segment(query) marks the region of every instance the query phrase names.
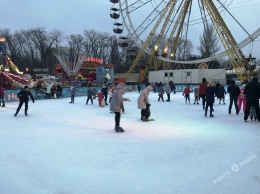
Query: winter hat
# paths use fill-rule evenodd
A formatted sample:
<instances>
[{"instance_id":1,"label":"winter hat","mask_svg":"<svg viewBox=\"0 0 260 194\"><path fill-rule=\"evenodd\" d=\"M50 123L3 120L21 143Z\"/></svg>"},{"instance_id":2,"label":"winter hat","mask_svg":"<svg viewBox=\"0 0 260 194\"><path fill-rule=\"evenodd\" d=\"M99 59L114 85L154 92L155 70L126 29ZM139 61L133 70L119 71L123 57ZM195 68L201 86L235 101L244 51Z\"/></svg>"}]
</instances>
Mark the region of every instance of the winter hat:
<instances>
[{"instance_id":1,"label":"winter hat","mask_svg":"<svg viewBox=\"0 0 260 194\"><path fill-rule=\"evenodd\" d=\"M206 82L206 78L204 78L203 77L202 82Z\"/></svg>"},{"instance_id":2,"label":"winter hat","mask_svg":"<svg viewBox=\"0 0 260 194\"><path fill-rule=\"evenodd\" d=\"M27 89L28 87L29 86L24 86L24 89Z\"/></svg>"}]
</instances>

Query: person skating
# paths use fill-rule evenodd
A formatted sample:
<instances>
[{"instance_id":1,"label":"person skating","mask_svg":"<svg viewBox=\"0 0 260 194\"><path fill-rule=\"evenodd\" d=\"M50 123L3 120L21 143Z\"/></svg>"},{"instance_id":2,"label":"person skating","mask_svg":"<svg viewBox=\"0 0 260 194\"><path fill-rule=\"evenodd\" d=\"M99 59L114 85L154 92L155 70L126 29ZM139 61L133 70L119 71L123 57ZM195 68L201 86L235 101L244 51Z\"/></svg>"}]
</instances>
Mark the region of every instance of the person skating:
<instances>
[{"instance_id":1,"label":"person skating","mask_svg":"<svg viewBox=\"0 0 260 194\"><path fill-rule=\"evenodd\" d=\"M190 93L193 91L191 90L189 85L187 85L183 92L183 94L182 94L185 98L186 103L189 102L190 104Z\"/></svg>"},{"instance_id":2,"label":"person skating","mask_svg":"<svg viewBox=\"0 0 260 194\"><path fill-rule=\"evenodd\" d=\"M202 104L204 110L205 109L206 91L208 83L206 80L206 78L204 78L203 77L202 82L199 87L199 96L202 100Z\"/></svg>"},{"instance_id":3,"label":"person skating","mask_svg":"<svg viewBox=\"0 0 260 194\"><path fill-rule=\"evenodd\" d=\"M166 83L165 89L167 96L167 100L165 101L170 102L170 95L172 91L171 92L171 88L169 84L170 83Z\"/></svg>"},{"instance_id":4,"label":"person skating","mask_svg":"<svg viewBox=\"0 0 260 194\"><path fill-rule=\"evenodd\" d=\"M115 131L118 132L124 132L124 130L121 126L120 128L120 122L121 112L120 114L121 109L122 101L129 101L130 103L130 99L129 98L125 98L123 97L124 91L125 86L124 83L118 83L114 91L113 96L110 102L110 111L115 113Z\"/></svg>"},{"instance_id":5,"label":"person skating","mask_svg":"<svg viewBox=\"0 0 260 194\"><path fill-rule=\"evenodd\" d=\"M235 81L233 80L232 79L231 84L232 85L228 86L227 90L230 95L230 102L229 106L228 113L231 114L231 112L233 101L235 106L237 116L239 112L238 109L238 104L237 106L238 97L240 93L240 89L236 84L235 86Z\"/></svg>"},{"instance_id":6,"label":"person skating","mask_svg":"<svg viewBox=\"0 0 260 194\"><path fill-rule=\"evenodd\" d=\"M57 98L60 98L62 95L62 88L58 83L57 88Z\"/></svg>"},{"instance_id":7,"label":"person skating","mask_svg":"<svg viewBox=\"0 0 260 194\"><path fill-rule=\"evenodd\" d=\"M164 103L164 96L163 98L164 93L162 85L159 90L158 97L158 101L162 100Z\"/></svg>"},{"instance_id":8,"label":"person skating","mask_svg":"<svg viewBox=\"0 0 260 194\"><path fill-rule=\"evenodd\" d=\"M74 86L75 85L71 85L70 89L71 95L71 102L69 103L74 103L75 96L76 92L76 90Z\"/></svg>"},{"instance_id":9,"label":"person skating","mask_svg":"<svg viewBox=\"0 0 260 194\"><path fill-rule=\"evenodd\" d=\"M245 87L244 94L245 92L246 98L246 108L244 116L244 121L247 121L250 111L251 106L252 106L256 109L255 110L257 117L257 118L260 123L259 101L260 95L260 85L257 78L253 78L251 82L248 83Z\"/></svg>"},{"instance_id":10,"label":"person skating","mask_svg":"<svg viewBox=\"0 0 260 194\"><path fill-rule=\"evenodd\" d=\"M149 92L153 90L152 86L148 85L140 94L137 101L138 105L138 109L141 109L141 120L146 121L148 121L149 115L148 116L148 111L147 106L150 106L149 96Z\"/></svg>"},{"instance_id":11,"label":"person skating","mask_svg":"<svg viewBox=\"0 0 260 194\"><path fill-rule=\"evenodd\" d=\"M104 83L103 81L102 88L102 93L104 97L105 105L109 105L107 104L108 90L108 85L106 81Z\"/></svg>"},{"instance_id":12,"label":"person skating","mask_svg":"<svg viewBox=\"0 0 260 194\"><path fill-rule=\"evenodd\" d=\"M86 106L88 104L89 100L90 100L93 106L93 92L91 88L90 87L87 91L87 97Z\"/></svg>"},{"instance_id":13,"label":"person skating","mask_svg":"<svg viewBox=\"0 0 260 194\"><path fill-rule=\"evenodd\" d=\"M216 90L217 96L218 94L219 103L220 105L222 100L224 105L225 105L225 99L226 91L223 85L220 85L218 89Z\"/></svg>"},{"instance_id":14,"label":"person skating","mask_svg":"<svg viewBox=\"0 0 260 194\"><path fill-rule=\"evenodd\" d=\"M210 82L207 87L206 90L205 99L206 103L205 112L205 117L207 117L208 106L209 108L210 106L210 117L214 117L213 113L212 115L213 109L213 108L216 92L215 84L214 82Z\"/></svg>"},{"instance_id":15,"label":"person skating","mask_svg":"<svg viewBox=\"0 0 260 194\"><path fill-rule=\"evenodd\" d=\"M27 111L28 113L28 109L29 95L33 103L35 102L34 99L34 98L30 91L28 86L25 86L23 90L20 91L17 95L18 99L19 97L20 102L17 109L16 114L15 112L14 116L18 116L17 115L19 112L24 102L25 106L25 116L29 115L28 114Z\"/></svg>"},{"instance_id":16,"label":"person skating","mask_svg":"<svg viewBox=\"0 0 260 194\"><path fill-rule=\"evenodd\" d=\"M194 98L194 104L199 104L199 91L197 85L194 89L194 96L195 100Z\"/></svg>"},{"instance_id":17,"label":"person skating","mask_svg":"<svg viewBox=\"0 0 260 194\"><path fill-rule=\"evenodd\" d=\"M98 95L97 93L99 107L102 107L106 105L104 104L103 106L102 102L104 99L103 93L99 90L98 91Z\"/></svg>"},{"instance_id":18,"label":"person skating","mask_svg":"<svg viewBox=\"0 0 260 194\"><path fill-rule=\"evenodd\" d=\"M3 87L0 87L0 106L2 107L5 107L5 99L4 101L5 92ZM1 106L1 102L2 102L2 106Z\"/></svg>"},{"instance_id":19,"label":"person skating","mask_svg":"<svg viewBox=\"0 0 260 194\"><path fill-rule=\"evenodd\" d=\"M245 114L246 104L246 95L244 94L244 90L246 85L245 84L241 87L240 92L238 99L238 112L240 112L242 105L243 107L243 111Z\"/></svg>"}]
</instances>

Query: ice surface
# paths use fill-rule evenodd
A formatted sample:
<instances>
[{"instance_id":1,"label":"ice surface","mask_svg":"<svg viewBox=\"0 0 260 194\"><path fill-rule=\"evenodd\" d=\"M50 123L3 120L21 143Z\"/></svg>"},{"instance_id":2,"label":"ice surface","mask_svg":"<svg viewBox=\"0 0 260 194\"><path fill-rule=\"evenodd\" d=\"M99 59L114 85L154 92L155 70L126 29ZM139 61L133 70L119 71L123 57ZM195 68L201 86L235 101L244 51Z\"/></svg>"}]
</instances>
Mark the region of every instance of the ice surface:
<instances>
[{"instance_id":1,"label":"ice surface","mask_svg":"<svg viewBox=\"0 0 260 194\"><path fill-rule=\"evenodd\" d=\"M236 116L234 106L230 116L228 112L229 100L226 96L226 105L219 105L217 101L214 106L214 118L205 118L201 103L197 105L193 104L193 92L191 96L191 104L186 104L181 93L171 94L171 102L157 102L157 93L150 93L152 118L156 121L146 122L140 121L140 112L137 108L138 93L128 93L124 95L132 100L124 103L126 111L121 117L121 126L125 129L125 133L114 133L114 114L109 112L109 107L99 108L95 99L94 105L86 104L86 97L76 97L74 105L69 103L69 98L45 100L39 100L34 103L29 102L28 117L24 116L24 106L17 117L13 116L19 102L6 103L6 107L0 109L0 194L260 194L260 122L254 121L243 122L243 112Z\"/></svg>"}]
</instances>

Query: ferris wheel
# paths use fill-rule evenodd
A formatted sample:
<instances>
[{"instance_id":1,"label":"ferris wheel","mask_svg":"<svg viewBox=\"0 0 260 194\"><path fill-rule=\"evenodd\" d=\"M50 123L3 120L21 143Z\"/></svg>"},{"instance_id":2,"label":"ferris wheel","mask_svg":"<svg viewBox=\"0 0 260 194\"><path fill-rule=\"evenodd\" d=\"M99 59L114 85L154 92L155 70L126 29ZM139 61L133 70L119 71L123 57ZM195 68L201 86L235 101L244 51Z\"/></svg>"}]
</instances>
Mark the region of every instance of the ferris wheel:
<instances>
[{"instance_id":1,"label":"ferris wheel","mask_svg":"<svg viewBox=\"0 0 260 194\"><path fill-rule=\"evenodd\" d=\"M211 61L218 60L227 56L232 66L236 70L238 77L242 80L252 77L253 70L248 62L248 60L242 52L241 49L247 45L252 43L260 34L260 28L251 34L237 21L229 11L232 4L233 0L142 0L109 0L113 3L110 15L115 20L113 29L116 34L119 34L119 46L128 48L130 47L129 40L133 41L138 48L132 64L127 73L127 77L137 65L141 57L146 53L150 56L148 62L145 66L146 73L152 67L153 70L164 69L169 69L179 67L184 67L190 64L201 64ZM221 50L210 56L194 60L191 56L191 51L194 46L191 41L197 41L196 47L198 46L200 37L205 29L209 28L209 26L213 26L220 43L222 43ZM240 34L240 39L238 43L227 25L231 20L233 18L232 23L236 23L236 34Z\"/></svg>"}]
</instances>

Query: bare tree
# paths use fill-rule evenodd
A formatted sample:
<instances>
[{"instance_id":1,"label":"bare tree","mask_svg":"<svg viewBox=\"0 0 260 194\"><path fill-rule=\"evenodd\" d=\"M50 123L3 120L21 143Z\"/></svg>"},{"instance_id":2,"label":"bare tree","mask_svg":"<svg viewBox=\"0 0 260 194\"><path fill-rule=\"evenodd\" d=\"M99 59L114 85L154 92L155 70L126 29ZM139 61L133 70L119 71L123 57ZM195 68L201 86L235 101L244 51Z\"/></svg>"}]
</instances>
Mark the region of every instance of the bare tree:
<instances>
[{"instance_id":1,"label":"bare tree","mask_svg":"<svg viewBox=\"0 0 260 194\"><path fill-rule=\"evenodd\" d=\"M200 37L200 45L198 48L198 49L200 53L202 58L210 57L211 56L216 54L221 48L218 44L219 42L219 40L212 24L207 24L204 29L204 31L202 35Z\"/></svg>"},{"instance_id":2,"label":"bare tree","mask_svg":"<svg viewBox=\"0 0 260 194\"><path fill-rule=\"evenodd\" d=\"M103 51L108 49L111 45L108 45L109 41L109 35L106 33L100 33L94 30L85 30L84 32L85 44L84 44L86 52L88 53L89 57L93 57L102 58L104 57L104 53Z\"/></svg>"},{"instance_id":3,"label":"bare tree","mask_svg":"<svg viewBox=\"0 0 260 194\"><path fill-rule=\"evenodd\" d=\"M41 27L38 28L35 28L30 30L30 38L34 44L35 50L36 48L39 52L40 53L41 65L42 68L48 67L50 71L52 68L53 63L52 65L50 58L54 57L53 56L52 54L53 50L52 46L61 42L63 37L63 33L60 31L56 30L50 31L52 32L47 32L45 28ZM48 60L49 58L49 62Z\"/></svg>"},{"instance_id":4,"label":"bare tree","mask_svg":"<svg viewBox=\"0 0 260 194\"><path fill-rule=\"evenodd\" d=\"M85 54L84 47L84 37L81 35L80 34L76 35L73 34L67 37L67 41L69 49L69 55L70 61L74 61L78 59L79 57L86 56L87 54L86 52Z\"/></svg>"},{"instance_id":5,"label":"bare tree","mask_svg":"<svg viewBox=\"0 0 260 194\"><path fill-rule=\"evenodd\" d=\"M177 60L184 61L189 59L192 55L193 47L194 47L191 41L188 39L179 38L178 44L176 50L175 59Z\"/></svg>"}]
</instances>

